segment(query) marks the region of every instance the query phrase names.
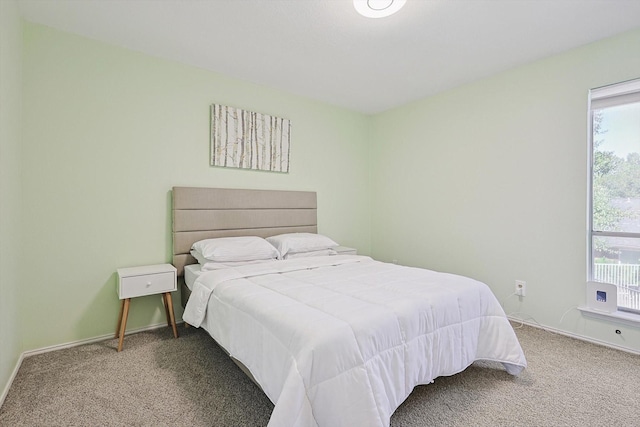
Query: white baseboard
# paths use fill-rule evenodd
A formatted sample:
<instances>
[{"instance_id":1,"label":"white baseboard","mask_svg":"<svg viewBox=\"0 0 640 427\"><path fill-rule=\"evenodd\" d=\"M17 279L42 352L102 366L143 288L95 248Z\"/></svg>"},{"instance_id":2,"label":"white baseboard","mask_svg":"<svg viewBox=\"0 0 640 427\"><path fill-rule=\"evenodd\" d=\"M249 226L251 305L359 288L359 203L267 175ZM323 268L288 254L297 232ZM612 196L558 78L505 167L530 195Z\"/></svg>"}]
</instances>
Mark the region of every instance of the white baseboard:
<instances>
[{"instance_id":1,"label":"white baseboard","mask_svg":"<svg viewBox=\"0 0 640 427\"><path fill-rule=\"evenodd\" d=\"M1 408L8 394L10 388L21 366L22 362L24 359L24 353L22 353L19 357L15 367L11 375L8 380L2 393L0 396L0 408Z\"/></svg>"},{"instance_id":2,"label":"white baseboard","mask_svg":"<svg viewBox=\"0 0 640 427\"><path fill-rule=\"evenodd\" d=\"M26 351L23 353L24 357L28 357L34 355L78 346L113 339L115 334L111 333L95 337L61 344L54 345L32 350ZM131 330L125 332L125 336L128 335L150 330L158 329L167 326L166 322ZM183 322L176 322L177 325Z\"/></svg>"},{"instance_id":3,"label":"white baseboard","mask_svg":"<svg viewBox=\"0 0 640 427\"><path fill-rule=\"evenodd\" d=\"M640 351L630 348L616 345L589 337L577 334L564 331L554 328L531 322L512 316L507 316L509 320L529 326L576 339L583 341L589 342L594 344L618 350L637 355L640 355Z\"/></svg>"},{"instance_id":4,"label":"white baseboard","mask_svg":"<svg viewBox=\"0 0 640 427\"><path fill-rule=\"evenodd\" d=\"M21 354L11 375L0 397L0 407L2 406L24 359L31 356L35 355L63 349L113 339L115 334L111 333L95 337L56 345L44 347L37 349L25 351ZM128 335L146 331L158 329L167 326L166 322L131 330L125 332L125 336ZM182 321L177 321L176 325L182 324Z\"/></svg>"}]
</instances>

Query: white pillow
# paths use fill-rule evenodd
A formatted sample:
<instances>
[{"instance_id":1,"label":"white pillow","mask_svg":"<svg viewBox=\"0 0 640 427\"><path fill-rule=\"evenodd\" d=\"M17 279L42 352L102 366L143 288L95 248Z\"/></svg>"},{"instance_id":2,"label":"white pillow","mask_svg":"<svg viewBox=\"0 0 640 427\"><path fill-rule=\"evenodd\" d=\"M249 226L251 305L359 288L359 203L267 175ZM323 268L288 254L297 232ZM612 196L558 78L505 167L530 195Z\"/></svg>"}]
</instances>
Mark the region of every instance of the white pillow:
<instances>
[{"instance_id":1,"label":"white pillow","mask_svg":"<svg viewBox=\"0 0 640 427\"><path fill-rule=\"evenodd\" d=\"M282 257L284 257L289 253L293 253L306 252L329 249L339 246L340 245L324 235L309 233L289 233L268 237L266 240L276 248Z\"/></svg>"},{"instance_id":2,"label":"white pillow","mask_svg":"<svg viewBox=\"0 0 640 427\"><path fill-rule=\"evenodd\" d=\"M322 250L311 251L305 252L290 252L285 255L282 259L289 259L300 258L320 256L335 255L338 253L332 249L324 249Z\"/></svg>"},{"instance_id":3,"label":"white pillow","mask_svg":"<svg viewBox=\"0 0 640 427\"><path fill-rule=\"evenodd\" d=\"M255 236L243 236L241 237L230 237L201 240L193 244L191 250L192 255L202 264L212 261L219 262L249 261L279 258L280 255L277 249L262 238Z\"/></svg>"},{"instance_id":4,"label":"white pillow","mask_svg":"<svg viewBox=\"0 0 640 427\"><path fill-rule=\"evenodd\" d=\"M199 265L203 265L207 263L208 262L213 262L208 260L207 260L201 253L193 249L191 249L190 253L198 262Z\"/></svg>"}]
</instances>

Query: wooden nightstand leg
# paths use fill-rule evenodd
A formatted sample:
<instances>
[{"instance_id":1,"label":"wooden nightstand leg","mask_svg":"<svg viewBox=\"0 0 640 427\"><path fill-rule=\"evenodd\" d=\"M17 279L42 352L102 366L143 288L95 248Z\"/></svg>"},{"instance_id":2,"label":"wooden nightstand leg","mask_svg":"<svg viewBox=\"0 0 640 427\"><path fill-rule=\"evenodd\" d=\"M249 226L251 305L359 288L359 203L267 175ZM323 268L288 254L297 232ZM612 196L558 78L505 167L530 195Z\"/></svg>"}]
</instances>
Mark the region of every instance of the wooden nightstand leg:
<instances>
[{"instance_id":1,"label":"wooden nightstand leg","mask_svg":"<svg viewBox=\"0 0 640 427\"><path fill-rule=\"evenodd\" d=\"M171 327L171 317L169 311L169 306L168 299L169 293L163 293L162 296L163 303L165 310L165 314L167 322L167 326Z\"/></svg>"},{"instance_id":2,"label":"wooden nightstand leg","mask_svg":"<svg viewBox=\"0 0 640 427\"><path fill-rule=\"evenodd\" d=\"M120 333L120 330L122 322L125 301L124 298L121 302L121 305L119 314L118 321L115 333L115 337L113 338L118 338Z\"/></svg>"},{"instance_id":3,"label":"wooden nightstand leg","mask_svg":"<svg viewBox=\"0 0 640 427\"><path fill-rule=\"evenodd\" d=\"M174 338L178 338L178 334L176 325L175 320L173 307L171 293L167 292L165 295L167 305L168 309L168 313L171 325L173 330Z\"/></svg>"},{"instance_id":4,"label":"wooden nightstand leg","mask_svg":"<svg viewBox=\"0 0 640 427\"><path fill-rule=\"evenodd\" d=\"M123 341L125 333L128 314L130 303L130 298L128 298L123 300L123 314L122 316L119 334L119 342L117 351L120 352L123 346Z\"/></svg>"}]
</instances>

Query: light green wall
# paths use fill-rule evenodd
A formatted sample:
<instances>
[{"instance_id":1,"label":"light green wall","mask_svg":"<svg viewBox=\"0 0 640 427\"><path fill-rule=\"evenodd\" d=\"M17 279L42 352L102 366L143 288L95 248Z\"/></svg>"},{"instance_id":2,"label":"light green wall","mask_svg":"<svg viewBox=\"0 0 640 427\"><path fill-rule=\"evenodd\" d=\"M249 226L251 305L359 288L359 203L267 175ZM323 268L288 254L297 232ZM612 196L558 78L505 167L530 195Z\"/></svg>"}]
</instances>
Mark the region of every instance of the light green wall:
<instances>
[{"instance_id":1,"label":"light green wall","mask_svg":"<svg viewBox=\"0 0 640 427\"><path fill-rule=\"evenodd\" d=\"M170 187L188 186L312 190L318 192L319 230L345 245L356 247L364 254L370 251L368 168L369 162L366 135L370 117L257 85L235 80L204 70L156 58L37 25L24 24L24 114L23 175L24 223L22 280L25 285L22 302L25 349L31 349L113 333L119 308L116 292L115 270L120 267L171 261ZM209 107L213 102L288 118L292 123L291 173L282 174L210 167L208 163L209 141ZM164 322L160 296L133 299L127 329L131 329Z\"/></svg>"},{"instance_id":2,"label":"light green wall","mask_svg":"<svg viewBox=\"0 0 640 427\"><path fill-rule=\"evenodd\" d=\"M20 237L20 172L21 64L22 46L21 23L16 3L12 1L0 1L0 402L4 393L5 388L16 366L22 350L18 305L21 280L17 266L19 261Z\"/></svg>"},{"instance_id":3,"label":"light green wall","mask_svg":"<svg viewBox=\"0 0 640 427\"><path fill-rule=\"evenodd\" d=\"M560 323L562 315L571 308L584 303L587 265L587 92L591 88L640 77L640 30L631 32L514 69L375 116L372 125L373 144L371 173L372 203L372 255L381 260L397 259L401 263L471 276L489 284L510 314L528 321L640 351L640 328L621 327L616 324L585 319L577 310L570 310ZM520 300L512 295L516 278L527 281L527 296ZM623 335L614 334L616 328L622 329Z\"/></svg>"}]
</instances>

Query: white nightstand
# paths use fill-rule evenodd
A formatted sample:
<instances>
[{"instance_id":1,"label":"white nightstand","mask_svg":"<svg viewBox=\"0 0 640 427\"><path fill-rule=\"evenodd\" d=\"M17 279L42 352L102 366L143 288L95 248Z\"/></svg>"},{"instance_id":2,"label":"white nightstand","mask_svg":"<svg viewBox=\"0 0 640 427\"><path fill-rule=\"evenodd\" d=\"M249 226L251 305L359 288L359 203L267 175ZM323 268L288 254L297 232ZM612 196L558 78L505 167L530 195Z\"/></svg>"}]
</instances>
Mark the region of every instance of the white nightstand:
<instances>
[{"instance_id":1,"label":"white nightstand","mask_svg":"<svg viewBox=\"0 0 640 427\"><path fill-rule=\"evenodd\" d=\"M357 250L353 248L341 246L340 246L333 248L338 254L339 255L357 255Z\"/></svg>"},{"instance_id":2,"label":"white nightstand","mask_svg":"<svg viewBox=\"0 0 640 427\"><path fill-rule=\"evenodd\" d=\"M119 338L118 352L122 350L124 337L131 298L149 295L162 294L162 297L168 326L172 327L175 339L178 337L173 308L171 292L177 290L176 269L172 264L161 264L159 265L154 265L117 269L118 278L117 287L118 296L122 301L115 338Z\"/></svg>"}]
</instances>

